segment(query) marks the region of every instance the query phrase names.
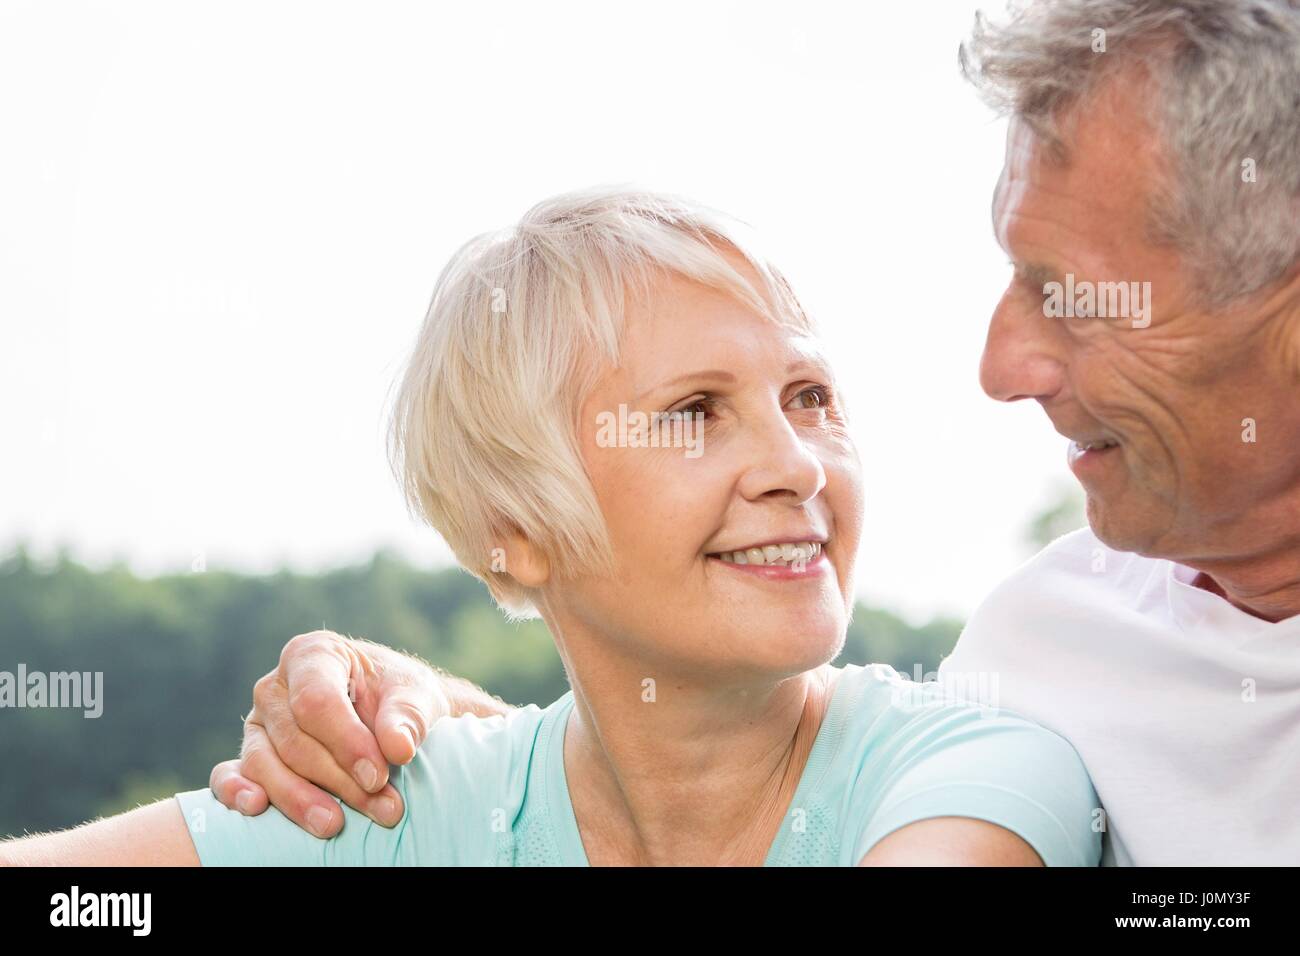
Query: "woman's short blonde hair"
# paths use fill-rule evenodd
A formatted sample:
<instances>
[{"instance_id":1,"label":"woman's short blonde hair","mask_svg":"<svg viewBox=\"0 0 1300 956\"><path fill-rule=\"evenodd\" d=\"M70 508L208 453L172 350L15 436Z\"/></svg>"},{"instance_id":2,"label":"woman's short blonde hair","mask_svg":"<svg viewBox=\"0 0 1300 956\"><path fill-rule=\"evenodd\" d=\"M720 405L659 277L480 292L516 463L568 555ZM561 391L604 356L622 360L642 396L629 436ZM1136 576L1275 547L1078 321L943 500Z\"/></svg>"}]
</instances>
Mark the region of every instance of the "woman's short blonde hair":
<instances>
[{"instance_id":1,"label":"woman's short blonde hair","mask_svg":"<svg viewBox=\"0 0 1300 956\"><path fill-rule=\"evenodd\" d=\"M610 570L612 559L605 524L579 452L578 419L582 403L601 374L618 365L625 296L647 294L655 278L674 273L729 294L780 325L811 332L811 324L782 275L756 252L743 224L709 208L678 197L628 188L600 187L563 194L535 205L514 228L480 235L462 246L443 269L394 402L388 437L390 461L411 511L441 533L464 568L485 582L497 603L514 619L537 616L530 592L504 572L504 536L519 532L546 554L556 575ZM763 287L756 290L723 251L739 252L761 278Z\"/></svg>"}]
</instances>

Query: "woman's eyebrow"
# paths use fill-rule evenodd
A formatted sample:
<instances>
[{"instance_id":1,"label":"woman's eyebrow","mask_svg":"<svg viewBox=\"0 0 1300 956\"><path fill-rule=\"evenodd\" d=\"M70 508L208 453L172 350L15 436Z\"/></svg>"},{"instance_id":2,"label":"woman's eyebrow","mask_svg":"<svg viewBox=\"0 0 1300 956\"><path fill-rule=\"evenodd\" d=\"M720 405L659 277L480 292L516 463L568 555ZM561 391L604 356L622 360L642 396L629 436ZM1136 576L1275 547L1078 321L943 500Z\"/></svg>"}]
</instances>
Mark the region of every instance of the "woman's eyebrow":
<instances>
[{"instance_id":1,"label":"woman's eyebrow","mask_svg":"<svg viewBox=\"0 0 1300 956\"><path fill-rule=\"evenodd\" d=\"M711 369L689 372L646 389L636 396L635 401L639 402L657 391L690 382L719 382L727 384L734 384L738 381L734 373L719 369ZM786 367L786 374L792 374L797 371L813 371L829 375L829 367L819 352L808 356L797 358Z\"/></svg>"},{"instance_id":2,"label":"woman's eyebrow","mask_svg":"<svg viewBox=\"0 0 1300 956\"><path fill-rule=\"evenodd\" d=\"M795 360L787 366L786 374L790 375L798 371L809 373L818 373L830 376L830 366L820 354L815 354L808 357Z\"/></svg>"},{"instance_id":3,"label":"woman's eyebrow","mask_svg":"<svg viewBox=\"0 0 1300 956\"><path fill-rule=\"evenodd\" d=\"M733 385L737 380L734 374L725 370L713 369L689 372L662 383L657 384L641 392L635 399L639 401L654 392L687 382L721 382Z\"/></svg>"}]
</instances>

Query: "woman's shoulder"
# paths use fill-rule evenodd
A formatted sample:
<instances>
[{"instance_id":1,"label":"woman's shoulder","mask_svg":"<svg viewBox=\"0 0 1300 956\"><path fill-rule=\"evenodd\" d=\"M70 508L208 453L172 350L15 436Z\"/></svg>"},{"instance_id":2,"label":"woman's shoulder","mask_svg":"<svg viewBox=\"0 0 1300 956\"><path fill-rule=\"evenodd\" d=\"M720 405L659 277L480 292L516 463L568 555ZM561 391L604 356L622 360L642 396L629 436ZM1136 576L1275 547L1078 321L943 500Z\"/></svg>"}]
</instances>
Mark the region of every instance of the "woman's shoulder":
<instances>
[{"instance_id":1,"label":"woman's shoulder","mask_svg":"<svg viewBox=\"0 0 1300 956\"><path fill-rule=\"evenodd\" d=\"M417 755L408 766L411 782L426 789L437 790L437 798L444 802L451 798L522 797L522 790L542 729L567 708L572 693L567 693L545 708L530 704L513 708L505 713L488 716L469 714L442 717L435 721Z\"/></svg>"},{"instance_id":2,"label":"woman's shoulder","mask_svg":"<svg viewBox=\"0 0 1300 956\"><path fill-rule=\"evenodd\" d=\"M568 693L544 709L533 703L493 716L466 715L437 719L414 759L400 771L394 782L407 804L403 842L413 863L446 865L492 865L499 856L525 806L544 731L568 706Z\"/></svg>"},{"instance_id":3,"label":"woman's shoulder","mask_svg":"<svg viewBox=\"0 0 1300 956\"><path fill-rule=\"evenodd\" d=\"M846 802L853 806L861 835L870 830L872 840L913 819L938 815L970 816L995 821L1023 835L1047 861L1095 863L1096 840L1091 830L1098 801L1082 761L1067 739L1016 713L974 701L939 681L914 682L887 665L845 665L841 678L845 693L838 766ZM861 837L856 849L866 852Z\"/></svg>"},{"instance_id":4,"label":"woman's shoulder","mask_svg":"<svg viewBox=\"0 0 1300 956\"><path fill-rule=\"evenodd\" d=\"M975 680L957 682L944 679L917 681L900 672L890 665L878 663L863 665L848 663L834 669L839 672L837 686L842 683L847 715L857 724L871 726L883 720L885 725L919 719L993 719L1039 727L1037 723L1017 713L997 706L996 680L991 680L988 686Z\"/></svg>"},{"instance_id":5,"label":"woman's shoulder","mask_svg":"<svg viewBox=\"0 0 1300 956\"><path fill-rule=\"evenodd\" d=\"M845 665L839 678L840 687L836 694L843 711L839 719L848 754L860 765L894 763L952 747L982 742L982 749L1004 751L1010 760L1050 752L1069 762L1079 760L1071 744L1055 732L1021 714L998 706L995 694L972 694L970 686L940 680L914 681L887 664Z\"/></svg>"}]
</instances>

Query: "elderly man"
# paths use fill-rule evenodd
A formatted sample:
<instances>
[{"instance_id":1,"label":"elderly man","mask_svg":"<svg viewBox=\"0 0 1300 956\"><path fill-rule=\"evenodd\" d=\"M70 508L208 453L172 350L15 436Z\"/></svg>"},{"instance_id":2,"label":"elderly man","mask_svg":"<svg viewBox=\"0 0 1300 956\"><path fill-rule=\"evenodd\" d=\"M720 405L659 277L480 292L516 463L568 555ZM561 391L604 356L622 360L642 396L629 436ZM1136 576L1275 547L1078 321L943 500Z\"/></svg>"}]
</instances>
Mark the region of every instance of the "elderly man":
<instances>
[{"instance_id":1,"label":"elderly man","mask_svg":"<svg viewBox=\"0 0 1300 956\"><path fill-rule=\"evenodd\" d=\"M1086 492L1089 528L1060 539L1001 584L976 612L940 674L950 679L971 671L997 674L998 704L1022 712L1067 737L1082 754L1104 806L1105 861L1130 865L1300 862L1300 362L1300 4L1280 0L1052 0L1027 6L1004 28L981 22L961 55L966 72L992 101L1011 110L1005 165L994 196L994 233L1016 269L991 321L980 373L985 392L1001 401L1035 399L1069 444L1069 465ZM1142 320L1045 317L1044 287L1071 275L1078 282L1151 283L1150 315Z\"/></svg>"},{"instance_id":2,"label":"elderly man","mask_svg":"<svg viewBox=\"0 0 1300 956\"><path fill-rule=\"evenodd\" d=\"M1070 466L1087 492L1089 529L1065 536L1013 574L976 610L940 679L996 690L996 704L1031 717L1069 739L1083 758L1103 804L1093 825L1105 835L1105 862L1142 865L1300 862L1300 214L1300 5L1294 0L1041 0L1017 6L1002 26L980 18L960 57L967 76L1010 117L1005 166L994 196L995 235L1014 263L1014 275L992 318L980 373L984 389L998 401L1036 400L1069 445ZM226 804L256 814L270 798L292 818L326 836L343 823L337 804L294 772L310 776L362 810L384 795L386 762L406 762L433 718L449 712L494 713L507 707L472 686L380 648L320 632L291 641L278 671L259 684L242 759L215 768L211 786ZM351 675L356 709L342 695Z\"/></svg>"}]
</instances>

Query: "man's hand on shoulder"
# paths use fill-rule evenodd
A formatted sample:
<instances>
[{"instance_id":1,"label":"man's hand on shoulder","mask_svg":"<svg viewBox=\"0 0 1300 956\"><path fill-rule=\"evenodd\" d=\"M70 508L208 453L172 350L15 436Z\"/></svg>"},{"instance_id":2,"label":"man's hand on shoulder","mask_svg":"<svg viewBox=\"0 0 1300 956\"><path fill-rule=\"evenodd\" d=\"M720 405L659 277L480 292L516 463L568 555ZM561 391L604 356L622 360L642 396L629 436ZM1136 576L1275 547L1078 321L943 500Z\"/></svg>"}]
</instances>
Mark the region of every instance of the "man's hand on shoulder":
<instances>
[{"instance_id":1,"label":"man's hand on shoulder","mask_svg":"<svg viewBox=\"0 0 1300 956\"><path fill-rule=\"evenodd\" d=\"M295 636L283 649L278 667L255 683L253 709L246 718L241 757L215 766L209 784L216 798L227 807L254 816L273 805L302 828L323 839L337 834L344 824L343 813L330 793L383 826L393 827L403 815L401 796L389 782L389 765L403 765L412 760L436 719L446 715L507 713L512 708L468 682L439 671L419 659L384 646L323 630Z\"/></svg>"}]
</instances>

